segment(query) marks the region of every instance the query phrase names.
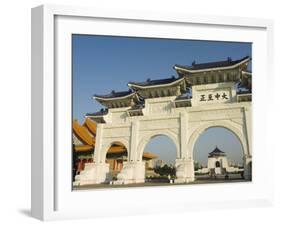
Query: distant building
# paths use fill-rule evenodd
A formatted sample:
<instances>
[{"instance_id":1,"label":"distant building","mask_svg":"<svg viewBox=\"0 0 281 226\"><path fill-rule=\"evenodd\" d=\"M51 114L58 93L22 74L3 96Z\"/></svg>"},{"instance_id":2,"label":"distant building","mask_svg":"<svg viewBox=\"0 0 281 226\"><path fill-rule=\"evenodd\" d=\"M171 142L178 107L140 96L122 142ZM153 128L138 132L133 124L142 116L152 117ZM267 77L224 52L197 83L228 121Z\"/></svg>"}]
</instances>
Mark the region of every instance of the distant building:
<instances>
[{"instance_id":1,"label":"distant building","mask_svg":"<svg viewBox=\"0 0 281 226\"><path fill-rule=\"evenodd\" d=\"M226 153L222 151L217 147L213 150L213 151L208 154L208 166L204 168L200 169L199 169L195 172L201 174L205 174L209 173L210 176L223 175L230 173L239 172L243 170L244 169L240 169L237 167L229 166L227 157Z\"/></svg>"},{"instance_id":2,"label":"distant building","mask_svg":"<svg viewBox=\"0 0 281 226\"><path fill-rule=\"evenodd\" d=\"M221 151L217 146L213 151L209 153L208 160L208 168L210 173L213 174L218 175L225 174L228 167L228 163L227 158L225 152Z\"/></svg>"},{"instance_id":3,"label":"distant building","mask_svg":"<svg viewBox=\"0 0 281 226\"><path fill-rule=\"evenodd\" d=\"M163 167L165 164L164 160L159 159L157 160L156 160L155 164L155 168L159 167Z\"/></svg>"}]
</instances>

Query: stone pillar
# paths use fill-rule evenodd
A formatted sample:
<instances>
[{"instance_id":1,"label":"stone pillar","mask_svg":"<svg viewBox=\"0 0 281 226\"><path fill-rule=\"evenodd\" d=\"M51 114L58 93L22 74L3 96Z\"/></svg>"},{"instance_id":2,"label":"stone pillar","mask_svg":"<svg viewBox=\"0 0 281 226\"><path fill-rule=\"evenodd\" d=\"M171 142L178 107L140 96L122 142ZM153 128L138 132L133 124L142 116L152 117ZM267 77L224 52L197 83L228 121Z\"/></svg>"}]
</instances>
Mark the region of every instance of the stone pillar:
<instances>
[{"instance_id":1,"label":"stone pillar","mask_svg":"<svg viewBox=\"0 0 281 226\"><path fill-rule=\"evenodd\" d=\"M102 154L103 149L102 151L103 135L103 124L97 124L96 132L95 145L95 149L93 158L95 163L102 163L106 160L104 159L102 159L103 153ZM105 155L106 157L106 154Z\"/></svg>"},{"instance_id":2,"label":"stone pillar","mask_svg":"<svg viewBox=\"0 0 281 226\"><path fill-rule=\"evenodd\" d=\"M183 158L183 156L188 156L188 152L187 154L188 148L188 118L187 113L181 113L180 118L180 146L179 144L180 150L179 155L176 157L179 159Z\"/></svg>"},{"instance_id":3,"label":"stone pillar","mask_svg":"<svg viewBox=\"0 0 281 226\"><path fill-rule=\"evenodd\" d=\"M252 178L252 117L251 106L246 106L248 107L244 107L244 136L246 141L247 149L248 149L246 153L244 155L244 178L247 180L251 180Z\"/></svg>"},{"instance_id":4,"label":"stone pillar","mask_svg":"<svg viewBox=\"0 0 281 226\"><path fill-rule=\"evenodd\" d=\"M175 164L176 170L176 176L175 183L187 183L192 182L195 180L194 171L194 163L193 159L177 159Z\"/></svg>"},{"instance_id":5,"label":"stone pillar","mask_svg":"<svg viewBox=\"0 0 281 226\"><path fill-rule=\"evenodd\" d=\"M80 172L80 174L75 176L75 180L73 183L74 186L78 186L92 184L97 184L106 183L110 181L111 179L109 173L109 164L105 163L86 163L85 166L84 170Z\"/></svg>"},{"instance_id":6,"label":"stone pillar","mask_svg":"<svg viewBox=\"0 0 281 226\"><path fill-rule=\"evenodd\" d=\"M93 155L94 162L92 163L86 163L85 166L84 170L80 172L80 174L75 176L75 180L73 183L74 186L77 186L91 184L95 184L108 183L112 178L110 177L109 170L109 164L105 163L105 159L101 158L103 157L102 148L103 128L103 124L97 124L96 143L95 147L94 156Z\"/></svg>"},{"instance_id":7,"label":"stone pillar","mask_svg":"<svg viewBox=\"0 0 281 226\"><path fill-rule=\"evenodd\" d=\"M176 166L176 176L175 183L186 183L194 181L194 162L191 155L188 152L188 117L187 113L181 113L180 120L180 153L178 157L178 159L176 159L175 168Z\"/></svg>"},{"instance_id":8,"label":"stone pillar","mask_svg":"<svg viewBox=\"0 0 281 226\"><path fill-rule=\"evenodd\" d=\"M125 184L140 183L144 183L145 181L145 162L143 161L134 161L130 162L126 162L124 163L122 171L117 175L117 181L114 181L114 184Z\"/></svg>"},{"instance_id":9,"label":"stone pillar","mask_svg":"<svg viewBox=\"0 0 281 226\"><path fill-rule=\"evenodd\" d=\"M244 156L244 178L247 180L252 180L252 158L249 156Z\"/></svg>"},{"instance_id":10,"label":"stone pillar","mask_svg":"<svg viewBox=\"0 0 281 226\"><path fill-rule=\"evenodd\" d=\"M117 181L114 182L114 184L121 184L140 183L144 183L145 181L145 163L146 162L142 161L142 158L138 159L139 157L138 155L139 153L137 149L138 144L139 132L139 121L133 121L131 125L130 149L128 152L128 161L124 163L122 171L117 175Z\"/></svg>"},{"instance_id":11,"label":"stone pillar","mask_svg":"<svg viewBox=\"0 0 281 226\"><path fill-rule=\"evenodd\" d=\"M133 121L131 124L131 129L130 146L130 150L128 150L128 161L137 161L138 159L138 152L137 148L139 136L139 121Z\"/></svg>"},{"instance_id":12,"label":"stone pillar","mask_svg":"<svg viewBox=\"0 0 281 226\"><path fill-rule=\"evenodd\" d=\"M249 107L244 107L244 126L246 139L248 147L248 151L247 155L251 156L252 154L252 117L251 106L247 106Z\"/></svg>"}]
</instances>

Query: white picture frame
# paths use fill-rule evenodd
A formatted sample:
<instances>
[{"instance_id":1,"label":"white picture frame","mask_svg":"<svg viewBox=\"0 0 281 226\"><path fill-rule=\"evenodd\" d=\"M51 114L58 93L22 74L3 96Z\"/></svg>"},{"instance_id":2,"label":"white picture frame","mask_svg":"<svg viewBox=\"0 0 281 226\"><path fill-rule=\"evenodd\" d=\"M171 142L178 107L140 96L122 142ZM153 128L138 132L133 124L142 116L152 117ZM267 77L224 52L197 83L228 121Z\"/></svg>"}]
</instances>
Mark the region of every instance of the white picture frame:
<instances>
[{"instance_id":1,"label":"white picture frame","mask_svg":"<svg viewBox=\"0 0 281 226\"><path fill-rule=\"evenodd\" d=\"M266 119L268 111L267 107L272 103L263 96L262 89L269 94L273 92L268 88L273 81L272 65L273 51L273 24L272 20L246 18L206 16L165 13L121 11L96 9L65 6L44 5L32 9L32 187L32 195L31 210L32 216L42 220L49 220L123 215L181 211L200 209L244 207L271 205L273 198L273 177L268 177L265 171L272 169L272 154L273 150L267 149L268 145L265 136L267 132ZM227 184L217 187L213 185L136 188L112 190L93 190L85 192L72 192L69 165L70 153L61 151L69 148L71 136L71 98L69 94L71 90L71 52L70 33L80 33L90 34L96 32L109 35L113 34L152 37L172 37L192 39L200 39L234 41L253 41L253 72L257 75L255 83L253 106L253 147L254 153L253 182L242 184ZM183 29L187 27L194 29L192 34L180 34L177 30L179 26ZM122 201L118 209L108 206L106 200ZM175 34L170 34L156 29L165 26L175 30ZM217 191L222 195L215 200L207 194ZM137 23L140 29L129 29L130 25L136 25ZM117 33L115 24L119 25L123 23ZM208 30L209 34L207 38L204 29ZM262 155L262 150L266 150L267 155ZM173 197L173 199L163 199L163 197ZM150 32L160 31L154 35ZM239 193L235 192L239 189Z\"/></svg>"}]
</instances>

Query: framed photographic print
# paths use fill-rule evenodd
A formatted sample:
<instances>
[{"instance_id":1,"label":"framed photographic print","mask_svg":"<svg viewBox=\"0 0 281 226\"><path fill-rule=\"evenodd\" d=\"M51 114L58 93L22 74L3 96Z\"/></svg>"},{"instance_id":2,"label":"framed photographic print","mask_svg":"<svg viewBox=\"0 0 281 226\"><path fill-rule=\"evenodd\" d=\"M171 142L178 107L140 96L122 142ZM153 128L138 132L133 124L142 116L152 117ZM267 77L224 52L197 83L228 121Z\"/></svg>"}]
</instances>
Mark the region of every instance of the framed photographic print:
<instances>
[{"instance_id":1,"label":"framed photographic print","mask_svg":"<svg viewBox=\"0 0 281 226\"><path fill-rule=\"evenodd\" d=\"M267 107L270 103L264 93L270 94L272 50L272 22L268 20L243 18L199 16L163 13L107 11L74 7L45 5L32 9L32 215L43 220L122 215L191 210L201 208L221 208L245 206L269 205L272 200L272 179L268 175L272 162L272 150L268 150L266 140L266 127Z\"/></svg>"}]
</instances>

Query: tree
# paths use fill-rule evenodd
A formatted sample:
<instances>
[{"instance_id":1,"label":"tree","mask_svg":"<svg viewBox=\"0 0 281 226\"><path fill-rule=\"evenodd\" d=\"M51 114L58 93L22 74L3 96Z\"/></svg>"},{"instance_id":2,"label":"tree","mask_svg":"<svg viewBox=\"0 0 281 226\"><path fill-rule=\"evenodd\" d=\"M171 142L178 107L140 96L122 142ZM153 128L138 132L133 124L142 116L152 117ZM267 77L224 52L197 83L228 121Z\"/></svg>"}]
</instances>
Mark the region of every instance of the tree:
<instances>
[{"instance_id":1,"label":"tree","mask_svg":"<svg viewBox=\"0 0 281 226\"><path fill-rule=\"evenodd\" d=\"M154 169L154 172L160 175L161 176L167 176L169 175L174 176L176 175L176 171L175 167L168 166L166 163L163 167L159 166Z\"/></svg>"}]
</instances>

